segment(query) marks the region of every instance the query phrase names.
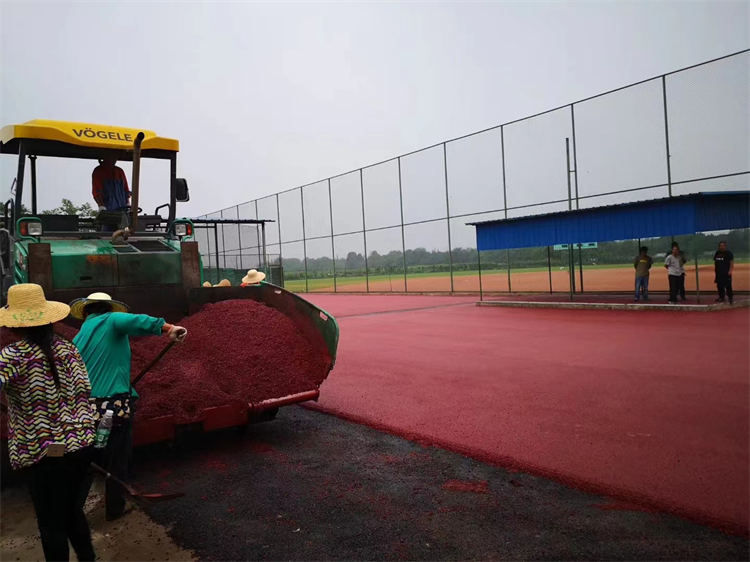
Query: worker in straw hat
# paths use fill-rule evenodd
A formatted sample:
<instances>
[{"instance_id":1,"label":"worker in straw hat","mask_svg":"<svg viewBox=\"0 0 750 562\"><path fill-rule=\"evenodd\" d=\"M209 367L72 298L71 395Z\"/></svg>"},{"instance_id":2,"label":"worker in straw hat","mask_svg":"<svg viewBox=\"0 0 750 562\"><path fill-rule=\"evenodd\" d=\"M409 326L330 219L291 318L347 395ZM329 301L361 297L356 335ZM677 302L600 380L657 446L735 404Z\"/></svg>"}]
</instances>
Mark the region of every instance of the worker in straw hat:
<instances>
[{"instance_id":1,"label":"worker in straw hat","mask_svg":"<svg viewBox=\"0 0 750 562\"><path fill-rule=\"evenodd\" d=\"M122 480L127 479L132 445L132 426L133 402L138 397L131 384L131 351L129 337L165 334L171 341L182 342L188 331L183 327L166 323L164 319L142 314L131 314L126 304L113 299L106 293L97 292L73 301L70 306L71 316L83 321L82 327L72 342L77 346L86 365L91 383L91 394L95 409L94 417L98 421L109 409L113 416L113 425L99 462L110 473ZM123 515L125 510L125 491L116 483L108 479L105 485L105 512L107 520L114 520Z\"/></svg>"},{"instance_id":2,"label":"worker in straw hat","mask_svg":"<svg viewBox=\"0 0 750 562\"><path fill-rule=\"evenodd\" d=\"M89 469L95 432L95 424L89 404L90 385L84 362L74 344L53 332L53 324L67 317L70 309L68 304L46 300L42 287L36 284L19 284L10 287L7 296L8 304L0 310L0 325L9 329L20 339L0 350L0 385L7 396L9 419L8 451L12 468L22 470L27 480L38 523L44 555L47 560L69 560L69 540L79 560L95 560L89 527L83 509L90 484Z\"/></svg>"},{"instance_id":3,"label":"worker in straw hat","mask_svg":"<svg viewBox=\"0 0 750 562\"><path fill-rule=\"evenodd\" d=\"M266 275L264 272L260 272L255 269L250 269L247 273L242 279L241 286L245 287L246 286L254 285L258 285L265 279Z\"/></svg>"}]
</instances>

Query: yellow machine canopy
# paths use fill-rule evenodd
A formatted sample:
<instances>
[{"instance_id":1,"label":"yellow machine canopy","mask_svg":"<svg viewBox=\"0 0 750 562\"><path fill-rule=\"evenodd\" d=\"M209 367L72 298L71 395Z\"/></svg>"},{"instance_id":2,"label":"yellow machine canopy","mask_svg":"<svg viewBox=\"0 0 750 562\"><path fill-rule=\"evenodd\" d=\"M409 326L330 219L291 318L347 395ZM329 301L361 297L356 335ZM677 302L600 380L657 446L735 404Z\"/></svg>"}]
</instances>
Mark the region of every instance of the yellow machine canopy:
<instances>
[{"instance_id":1,"label":"yellow machine canopy","mask_svg":"<svg viewBox=\"0 0 750 562\"><path fill-rule=\"evenodd\" d=\"M180 149L178 140L158 136L154 131L95 124L35 119L22 124L9 125L0 129L0 152L18 154L21 142L30 149L29 152L41 155L57 156L88 157L96 151L120 150L125 151L132 150L134 141L139 131L145 135L141 147L144 156L164 157L169 153L175 153Z\"/></svg>"}]
</instances>

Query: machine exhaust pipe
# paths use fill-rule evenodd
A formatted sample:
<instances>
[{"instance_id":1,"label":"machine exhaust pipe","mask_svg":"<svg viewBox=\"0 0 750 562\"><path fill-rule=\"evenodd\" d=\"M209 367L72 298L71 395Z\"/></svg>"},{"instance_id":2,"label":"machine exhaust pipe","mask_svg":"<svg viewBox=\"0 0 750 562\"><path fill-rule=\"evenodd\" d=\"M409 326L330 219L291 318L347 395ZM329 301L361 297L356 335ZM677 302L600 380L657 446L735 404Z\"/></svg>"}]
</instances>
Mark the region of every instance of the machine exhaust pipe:
<instances>
[{"instance_id":1,"label":"machine exhaust pipe","mask_svg":"<svg viewBox=\"0 0 750 562\"><path fill-rule=\"evenodd\" d=\"M139 200L139 179L140 171L141 145L145 136L143 132L139 132L136 136L133 147L132 171L131 194L131 214L130 229L134 234L137 230L137 223Z\"/></svg>"}]
</instances>

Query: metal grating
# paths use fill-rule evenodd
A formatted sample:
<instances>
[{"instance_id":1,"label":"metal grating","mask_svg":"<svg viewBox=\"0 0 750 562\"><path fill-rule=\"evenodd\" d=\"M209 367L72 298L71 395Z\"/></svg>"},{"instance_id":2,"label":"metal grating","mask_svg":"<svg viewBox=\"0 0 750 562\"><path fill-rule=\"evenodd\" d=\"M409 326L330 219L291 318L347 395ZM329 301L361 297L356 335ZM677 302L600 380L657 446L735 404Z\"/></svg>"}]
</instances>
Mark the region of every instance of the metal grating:
<instances>
[{"instance_id":1,"label":"metal grating","mask_svg":"<svg viewBox=\"0 0 750 562\"><path fill-rule=\"evenodd\" d=\"M172 248L164 244L158 240L139 240L137 241L131 241L130 245L134 247L141 252L175 252Z\"/></svg>"}]
</instances>

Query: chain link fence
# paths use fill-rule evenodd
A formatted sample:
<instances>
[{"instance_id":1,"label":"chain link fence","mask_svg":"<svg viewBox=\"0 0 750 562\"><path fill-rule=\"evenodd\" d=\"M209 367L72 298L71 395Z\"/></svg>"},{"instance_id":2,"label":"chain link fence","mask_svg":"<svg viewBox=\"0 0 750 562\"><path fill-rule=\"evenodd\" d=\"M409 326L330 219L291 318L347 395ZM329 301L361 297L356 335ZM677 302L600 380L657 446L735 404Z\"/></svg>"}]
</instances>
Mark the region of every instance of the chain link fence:
<instances>
[{"instance_id":1,"label":"chain link fence","mask_svg":"<svg viewBox=\"0 0 750 562\"><path fill-rule=\"evenodd\" d=\"M533 248L496 252L477 252L474 228L467 223L711 191L750 189L750 49L734 54L649 79L296 188L211 213L200 218L268 219L266 233L267 251L277 269L275 279L291 290L306 292L480 292L537 291L568 292L571 288L568 254L553 248ZM576 252L574 290L619 291L632 289L632 260L641 241L607 242ZM262 251L257 225L223 225L216 236L201 233L199 241L209 275L230 277L229 272L258 267ZM678 238L702 263L707 264L713 239L698 236ZM734 250L739 261L750 256L747 231L733 236ZM652 255L668 251L671 239L652 240ZM622 269L621 276L603 275L600 271Z\"/></svg>"}]
</instances>

